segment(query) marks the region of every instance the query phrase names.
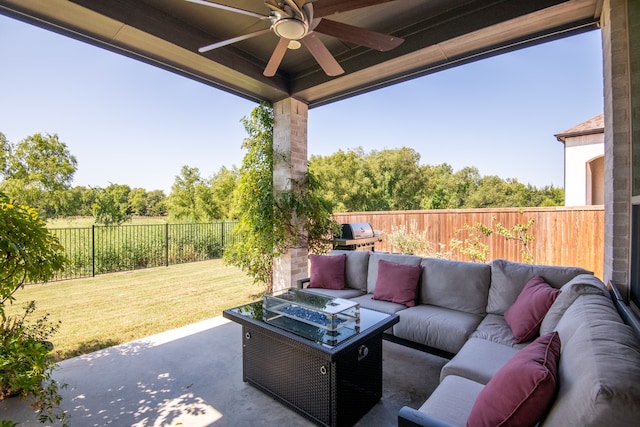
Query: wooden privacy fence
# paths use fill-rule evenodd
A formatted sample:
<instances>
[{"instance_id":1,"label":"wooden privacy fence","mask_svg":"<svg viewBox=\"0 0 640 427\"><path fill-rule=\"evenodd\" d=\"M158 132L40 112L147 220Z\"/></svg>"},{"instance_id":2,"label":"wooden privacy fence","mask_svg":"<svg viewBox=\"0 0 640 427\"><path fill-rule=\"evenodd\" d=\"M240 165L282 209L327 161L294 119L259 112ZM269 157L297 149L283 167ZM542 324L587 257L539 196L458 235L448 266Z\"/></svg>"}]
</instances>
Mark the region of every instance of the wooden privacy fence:
<instances>
[{"instance_id":1,"label":"wooden privacy fence","mask_svg":"<svg viewBox=\"0 0 640 427\"><path fill-rule=\"evenodd\" d=\"M375 244L375 250L397 252L390 245L386 236L402 225L410 231L413 223L418 231L426 230L426 239L436 249L441 243L448 247L453 238L463 240L466 235L464 229L465 225L473 226L480 223L490 227L497 222L508 228L518 224L526 224L529 218L534 218L534 223L528 231L535 239L530 245L535 263L562 266L578 266L593 271L597 277L603 278L604 242L604 206L582 206L576 207L504 208L370 212L358 212L333 214L338 223L370 222L374 229L382 231L383 241ZM520 251L522 246L516 242L510 241L495 234L482 240L489 245L489 260L500 258L523 262ZM470 260L464 254L454 251L450 259Z\"/></svg>"}]
</instances>

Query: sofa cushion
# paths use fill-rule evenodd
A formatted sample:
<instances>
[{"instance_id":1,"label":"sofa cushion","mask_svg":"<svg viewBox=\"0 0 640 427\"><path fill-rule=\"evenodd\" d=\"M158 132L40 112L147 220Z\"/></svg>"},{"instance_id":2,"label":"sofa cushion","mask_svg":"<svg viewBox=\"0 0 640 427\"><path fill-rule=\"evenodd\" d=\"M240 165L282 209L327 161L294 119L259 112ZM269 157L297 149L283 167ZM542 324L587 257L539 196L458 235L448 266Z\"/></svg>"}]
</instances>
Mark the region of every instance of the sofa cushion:
<instances>
[{"instance_id":1,"label":"sofa cushion","mask_svg":"<svg viewBox=\"0 0 640 427\"><path fill-rule=\"evenodd\" d=\"M308 287L311 288L338 289L344 289L345 285L345 271L346 255L342 254L329 256L312 254L309 254L310 266L310 281Z\"/></svg>"},{"instance_id":2,"label":"sofa cushion","mask_svg":"<svg viewBox=\"0 0 640 427\"><path fill-rule=\"evenodd\" d=\"M560 293L558 289L551 287L542 276L536 275L530 280L526 284L513 305L506 310L504 316L506 322L512 330L514 336L515 342L519 343L529 341L538 335L541 323L551 306Z\"/></svg>"},{"instance_id":3,"label":"sofa cushion","mask_svg":"<svg viewBox=\"0 0 640 427\"><path fill-rule=\"evenodd\" d=\"M403 304L386 301L378 300L374 300L372 294L365 294L359 297L351 298L354 302L357 302L362 307L387 313L395 314L395 313L408 308Z\"/></svg>"},{"instance_id":4,"label":"sofa cushion","mask_svg":"<svg viewBox=\"0 0 640 427\"><path fill-rule=\"evenodd\" d=\"M486 311L487 300L491 278L491 268L488 264L430 258L424 258L421 263L423 270L418 293L418 300L423 304L439 306L470 313L484 315Z\"/></svg>"},{"instance_id":5,"label":"sofa cushion","mask_svg":"<svg viewBox=\"0 0 640 427\"><path fill-rule=\"evenodd\" d=\"M453 375L449 375L438 386L425 402L418 410L428 414L437 419L458 426L465 426L470 412L474 402L483 388L482 384L460 377Z\"/></svg>"},{"instance_id":6,"label":"sofa cushion","mask_svg":"<svg viewBox=\"0 0 640 427\"><path fill-rule=\"evenodd\" d=\"M379 260L377 280L373 294L373 299L393 302L403 304L409 307L415 306L417 286L422 269L420 265L410 265L391 262L384 260Z\"/></svg>"},{"instance_id":7,"label":"sofa cushion","mask_svg":"<svg viewBox=\"0 0 640 427\"><path fill-rule=\"evenodd\" d=\"M467 427L484 426L490 427L497 426L513 426L534 425L545 415L557 392L557 371L561 345L557 331L540 337L528 346L520 351L501 368L482 390L477 397L472 408L467 421Z\"/></svg>"},{"instance_id":8,"label":"sofa cushion","mask_svg":"<svg viewBox=\"0 0 640 427\"><path fill-rule=\"evenodd\" d=\"M561 293L551 306L540 325L540 334L542 335L553 331L569 306L581 295L589 294L604 295L608 296L609 294L606 287L602 281L593 275L587 274L580 274L561 287Z\"/></svg>"},{"instance_id":9,"label":"sofa cushion","mask_svg":"<svg viewBox=\"0 0 640 427\"><path fill-rule=\"evenodd\" d=\"M559 369L559 387L557 397L545 420L545 426L628 426L637 425L640 418L640 354L640 345L637 338L628 326L618 321L596 318L588 316L587 323L582 323L568 341L563 341L562 357ZM586 298L582 295L571 307Z\"/></svg>"},{"instance_id":10,"label":"sofa cushion","mask_svg":"<svg viewBox=\"0 0 640 427\"><path fill-rule=\"evenodd\" d=\"M555 288L559 288L566 283L579 274L592 274L592 272L586 270L578 267L564 267L526 264L514 262L502 259L495 259L491 265L491 285L488 298L487 313L498 314L503 315L506 310L514 303L525 285L534 275L542 275L548 283Z\"/></svg>"},{"instance_id":11,"label":"sofa cushion","mask_svg":"<svg viewBox=\"0 0 640 427\"><path fill-rule=\"evenodd\" d=\"M328 255L337 255L344 254L346 255L345 276L345 283L346 287L360 290L366 293L367 289L367 281L369 258L371 252L367 251L332 250Z\"/></svg>"},{"instance_id":12,"label":"sofa cushion","mask_svg":"<svg viewBox=\"0 0 640 427\"><path fill-rule=\"evenodd\" d=\"M511 329L502 315L491 314L487 314L482 321L471 335L471 337L490 341L511 347L520 348L526 346L526 343L516 343Z\"/></svg>"},{"instance_id":13,"label":"sofa cushion","mask_svg":"<svg viewBox=\"0 0 640 427\"><path fill-rule=\"evenodd\" d=\"M435 306L421 304L398 312L400 320L392 329L395 336L451 353L457 353L477 326L482 321L482 316Z\"/></svg>"},{"instance_id":14,"label":"sofa cushion","mask_svg":"<svg viewBox=\"0 0 640 427\"><path fill-rule=\"evenodd\" d=\"M337 298L350 299L364 295L364 292L356 289L346 288L337 290L335 289L313 288L306 288L307 291L312 292L330 297Z\"/></svg>"},{"instance_id":15,"label":"sofa cushion","mask_svg":"<svg viewBox=\"0 0 640 427\"><path fill-rule=\"evenodd\" d=\"M455 375L469 379L482 384L486 384L519 350L516 348L483 339L475 338L470 338L453 358L445 364L440 373L440 382L448 375Z\"/></svg>"},{"instance_id":16,"label":"sofa cushion","mask_svg":"<svg viewBox=\"0 0 640 427\"><path fill-rule=\"evenodd\" d=\"M371 252L369 259L367 277L367 292L373 294L376 284L378 273L378 264L380 260L383 260L399 264L416 265L420 265L422 258L418 256L412 255L390 254L387 253Z\"/></svg>"},{"instance_id":17,"label":"sofa cushion","mask_svg":"<svg viewBox=\"0 0 640 427\"><path fill-rule=\"evenodd\" d=\"M610 321L623 323L611 299L608 295L585 294L577 298L567 309L559 321L555 329L560 335L561 341L565 343L569 342L574 333L583 325L591 322Z\"/></svg>"}]
</instances>

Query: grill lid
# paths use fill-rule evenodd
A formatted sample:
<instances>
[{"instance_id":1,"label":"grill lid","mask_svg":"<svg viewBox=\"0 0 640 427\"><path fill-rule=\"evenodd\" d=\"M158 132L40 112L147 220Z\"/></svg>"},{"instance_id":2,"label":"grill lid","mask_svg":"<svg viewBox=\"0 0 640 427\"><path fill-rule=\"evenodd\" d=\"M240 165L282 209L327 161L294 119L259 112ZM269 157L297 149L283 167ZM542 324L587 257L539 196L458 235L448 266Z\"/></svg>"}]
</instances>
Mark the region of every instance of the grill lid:
<instances>
[{"instance_id":1,"label":"grill lid","mask_svg":"<svg viewBox=\"0 0 640 427\"><path fill-rule=\"evenodd\" d=\"M351 223L349 224L342 224L342 234L339 238L351 240L354 239L359 239L370 238L374 237L374 231L370 223Z\"/></svg>"}]
</instances>

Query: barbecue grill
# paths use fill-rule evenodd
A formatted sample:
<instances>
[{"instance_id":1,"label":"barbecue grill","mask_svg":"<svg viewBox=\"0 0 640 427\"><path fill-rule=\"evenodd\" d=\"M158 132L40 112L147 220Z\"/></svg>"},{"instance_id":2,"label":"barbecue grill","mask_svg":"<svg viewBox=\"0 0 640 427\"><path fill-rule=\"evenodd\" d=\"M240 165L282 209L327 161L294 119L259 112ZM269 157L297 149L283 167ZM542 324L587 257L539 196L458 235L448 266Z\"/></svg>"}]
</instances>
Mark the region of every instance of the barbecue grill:
<instances>
[{"instance_id":1,"label":"barbecue grill","mask_svg":"<svg viewBox=\"0 0 640 427\"><path fill-rule=\"evenodd\" d=\"M334 249L351 250L369 250L374 251L374 246L376 242L382 242L381 232L375 231L370 223L350 223L348 224L342 224L342 228L341 235L333 239Z\"/></svg>"}]
</instances>

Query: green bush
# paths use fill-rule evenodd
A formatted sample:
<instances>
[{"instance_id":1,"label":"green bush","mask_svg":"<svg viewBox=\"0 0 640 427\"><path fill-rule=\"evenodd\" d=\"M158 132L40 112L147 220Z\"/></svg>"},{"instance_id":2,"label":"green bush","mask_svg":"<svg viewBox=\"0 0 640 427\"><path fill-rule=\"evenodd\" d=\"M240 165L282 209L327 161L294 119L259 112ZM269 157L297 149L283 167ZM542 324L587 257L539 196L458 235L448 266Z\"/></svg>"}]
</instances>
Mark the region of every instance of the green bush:
<instances>
[{"instance_id":1,"label":"green bush","mask_svg":"<svg viewBox=\"0 0 640 427\"><path fill-rule=\"evenodd\" d=\"M34 398L33 407L38 413L40 422L64 421L68 416L58 408L62 398L58 392L59 387L65 387L66 385L59 386L57 382L52 379L55 363L51 355L53 346L47 339L58 331L59 323L50 322L47 314L33 321L28 321L36 308L35 300L27 304L23 316L10 316L5 318L0 325L0 400L10 397Z\"/></svg>"},{"instance_id":2,"label":"green bush","mask_svg":"<svg viewBox=\"0 0 640 427\"><path fill-rule=\"evenodd\" d=\"M14 295L27 282L46 282L65 267L66 261L64 250L56 238L46 228L35 209L11 203L4 194L0 192L0 400L10 396L17 396L34 399L33 406L42 422L64 421L67 415L59 409L61 398L58 392L59 384L51 378L56 362L49 356L52 347L48 340L57 330L60 325L50 322L46 314L32 322L30 318L36 309L35 301L26 305L22 315L6 316L5 305L15 300Z\"/></svg>"}]
</instances>

